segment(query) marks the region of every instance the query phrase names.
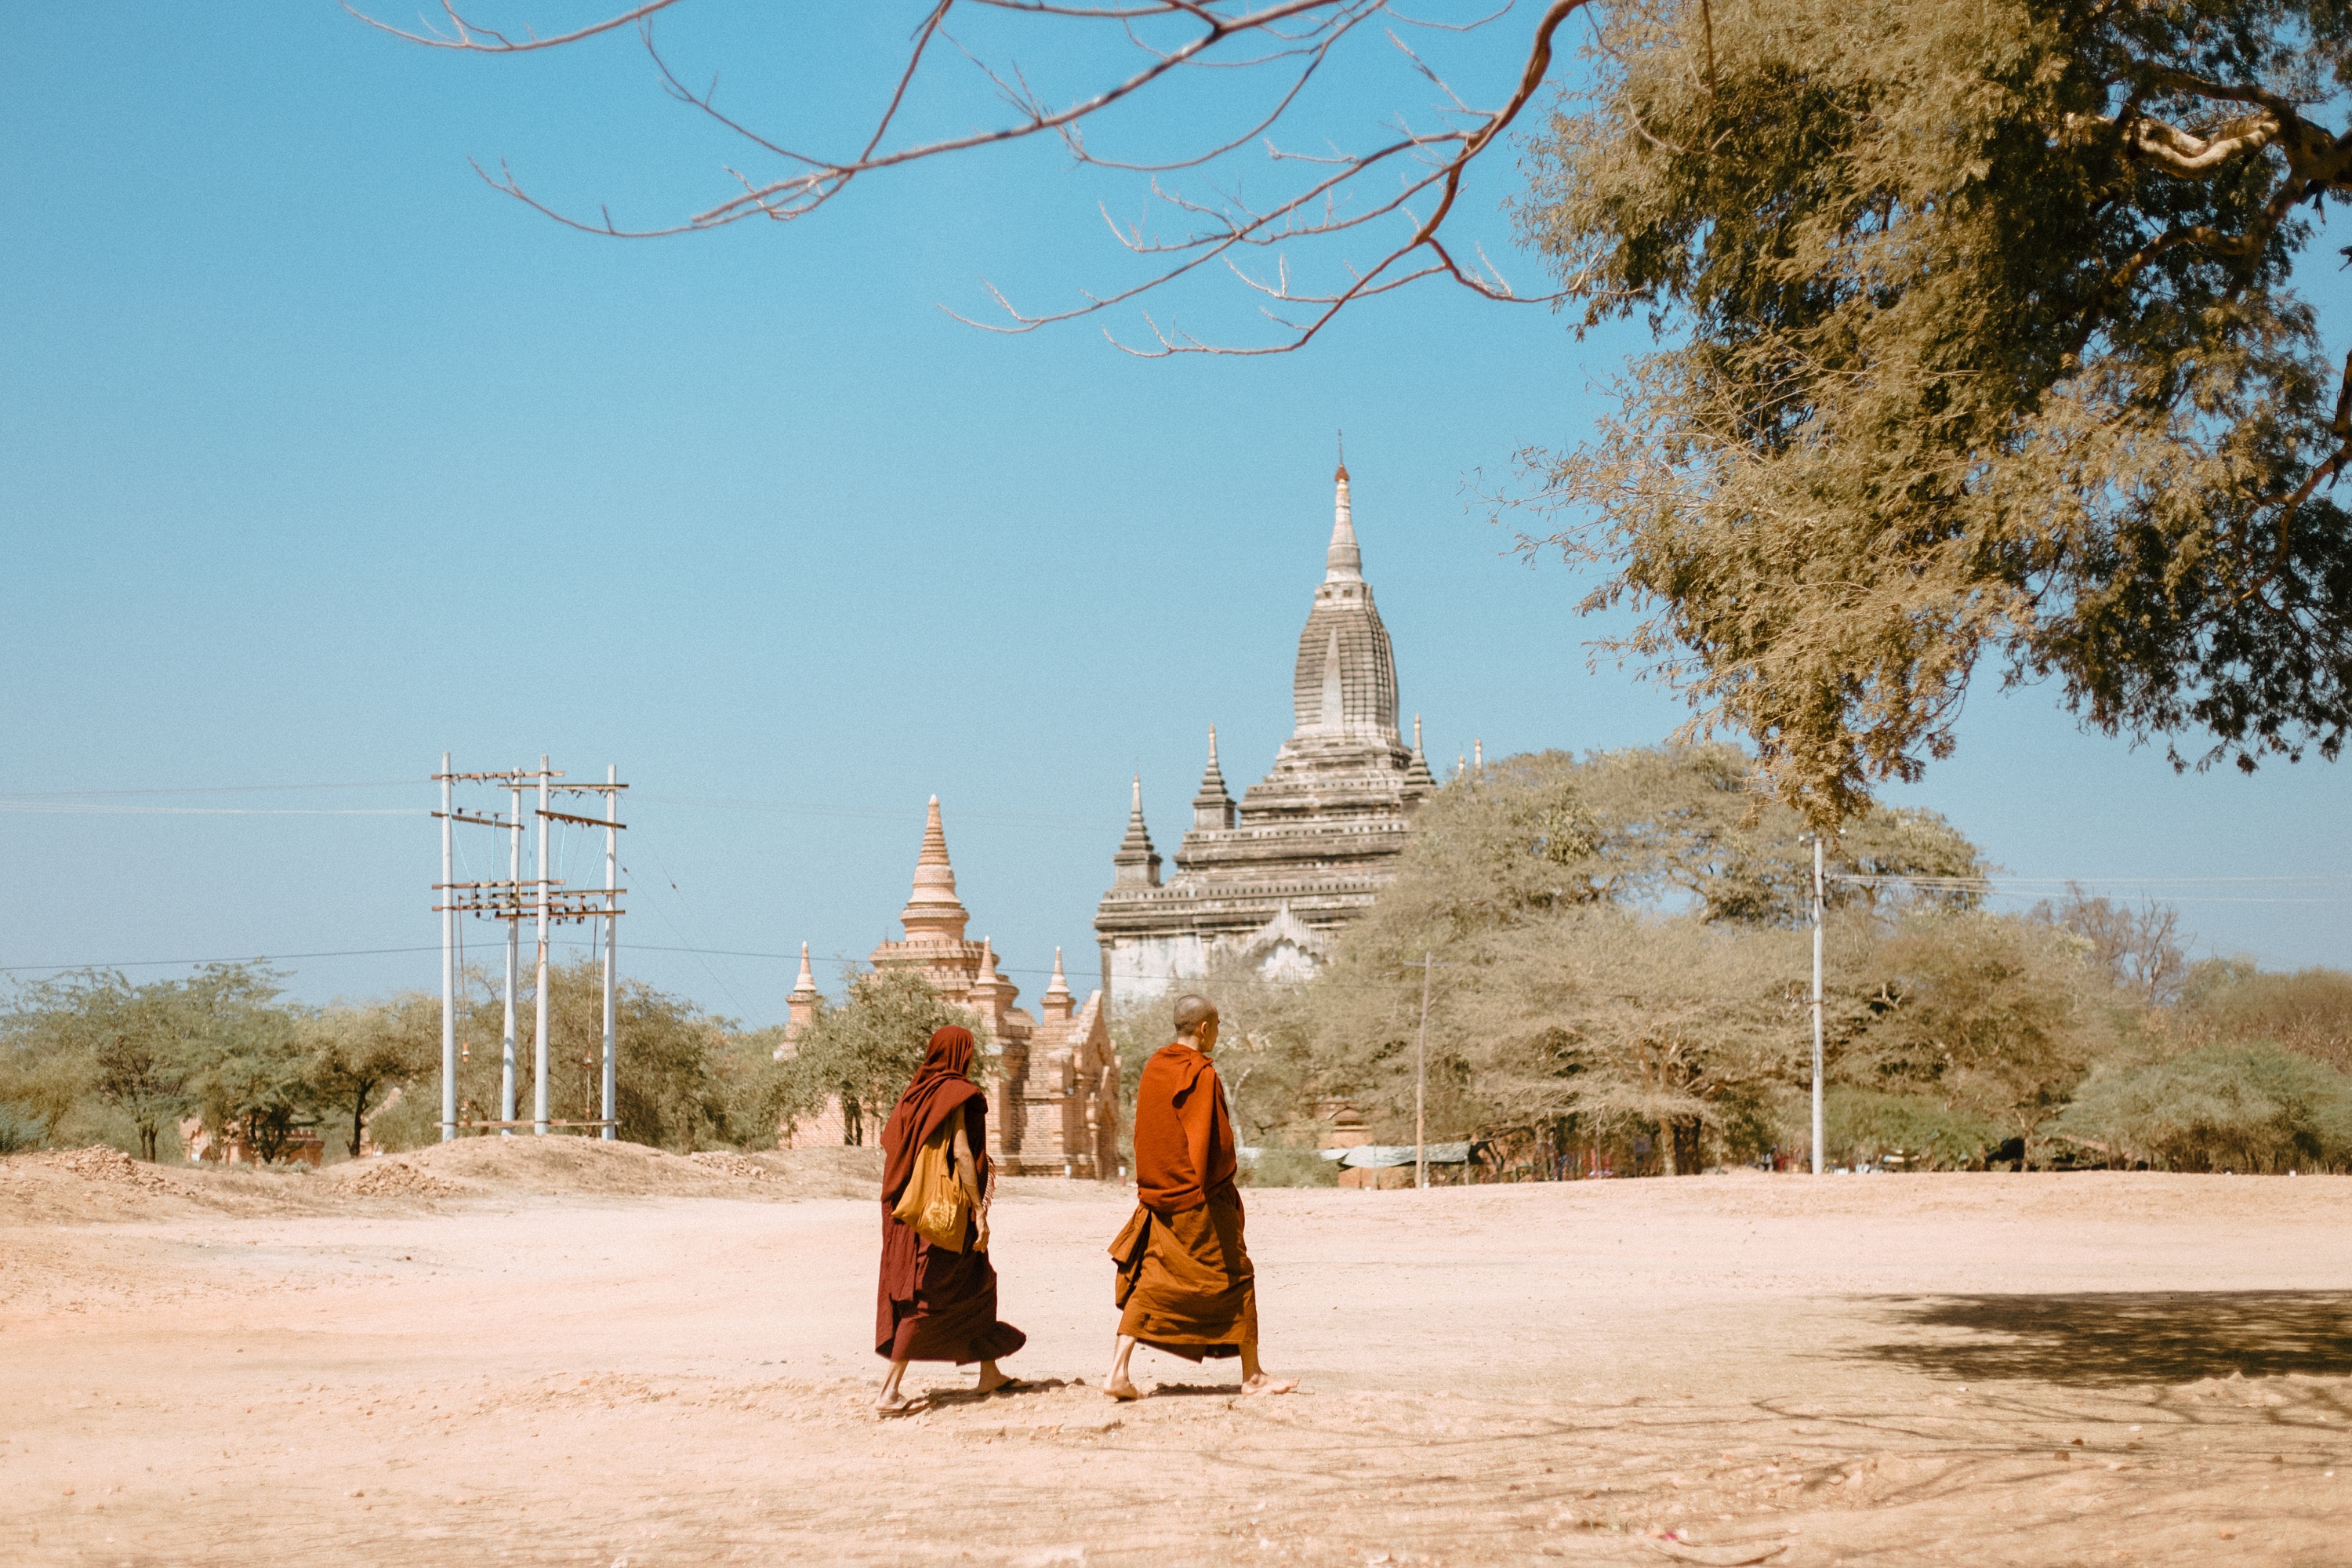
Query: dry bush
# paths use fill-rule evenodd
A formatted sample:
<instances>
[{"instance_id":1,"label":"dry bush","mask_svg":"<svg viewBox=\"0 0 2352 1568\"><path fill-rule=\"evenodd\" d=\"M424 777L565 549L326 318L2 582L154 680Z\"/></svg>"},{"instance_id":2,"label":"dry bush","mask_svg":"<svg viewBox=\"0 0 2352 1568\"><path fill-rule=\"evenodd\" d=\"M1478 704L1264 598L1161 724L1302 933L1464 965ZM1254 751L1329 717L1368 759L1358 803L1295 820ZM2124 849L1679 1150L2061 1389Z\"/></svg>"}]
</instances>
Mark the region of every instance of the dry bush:
<instances>
[{"instance_id":1,"label":"dry bush","mask_svg":"<svg viewBox=\"0 0 2352 1568\"><path fill-rule=\"evenodd\" d=\"M2190 1039L2201 1042L2270 1041L2341 1070L2352 1071L2352 973L2316 967L2289 973L2261 973L2240 961L2213 961L2196 966L2180 1009L2180 1026Z\"/></svg>"},{"instance_id":2,"label":"dry bush","mask_svg":"<svg viewBox=\"0 0 2352 1568\"><path fill-rule=\"evenodd\" d=\"M2342 1168L2352 1163L2352 1077L2272 1044L2207 1046L2159 1063L2095 1074L2081 1089L2058 1122L2063 1130L2105 1145L2115 1157L2172 1170L2253 1172Z\"/></svg>"}]
</instances>

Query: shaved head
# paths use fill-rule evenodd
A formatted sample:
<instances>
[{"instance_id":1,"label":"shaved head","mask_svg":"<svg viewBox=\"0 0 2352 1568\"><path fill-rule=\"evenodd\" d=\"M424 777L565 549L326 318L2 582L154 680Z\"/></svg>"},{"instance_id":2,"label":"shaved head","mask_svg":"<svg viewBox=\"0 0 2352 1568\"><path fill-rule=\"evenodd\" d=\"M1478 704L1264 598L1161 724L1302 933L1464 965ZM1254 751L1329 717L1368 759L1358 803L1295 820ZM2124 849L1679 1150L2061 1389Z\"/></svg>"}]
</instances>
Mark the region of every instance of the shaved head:
<instances>
[{"instance_id":1,"label":"shaved head","mask_svg":"<svg viewBox=\"0 0 2352 1568\"><path fill-rule=\"evenodd\" d=\"M1179 998L1174 1005L1173 1019L1175 1028L1179 1037L1195 1034L1205 1025L1218 1019L1218 1010L1208 999L1196 994L1187 994Z\"/></svg>"}]
</instances>

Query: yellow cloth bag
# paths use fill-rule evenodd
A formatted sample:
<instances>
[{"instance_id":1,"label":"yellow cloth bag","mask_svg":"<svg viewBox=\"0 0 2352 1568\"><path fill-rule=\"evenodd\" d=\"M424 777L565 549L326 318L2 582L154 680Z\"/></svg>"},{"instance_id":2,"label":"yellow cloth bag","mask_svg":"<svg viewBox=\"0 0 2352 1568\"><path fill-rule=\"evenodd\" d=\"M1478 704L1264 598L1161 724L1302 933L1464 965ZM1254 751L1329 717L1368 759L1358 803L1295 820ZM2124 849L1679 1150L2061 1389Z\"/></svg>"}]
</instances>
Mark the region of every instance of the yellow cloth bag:
<instances>
[{"instance_id":1,"label":"yellow cloth bag","mask_svg":"<svg viewBox=\"0 0 2352 1568\"><path fill-rule=\"evenodd\" d=\"M952 1116L919 1149L911 1175L893 1210L893 1216L917 1232L927 1242L959 1253L964 1251L973 1197L955 1172L950 1152L952 1131L961 1118Z\"/></svg>"}]
</instances>

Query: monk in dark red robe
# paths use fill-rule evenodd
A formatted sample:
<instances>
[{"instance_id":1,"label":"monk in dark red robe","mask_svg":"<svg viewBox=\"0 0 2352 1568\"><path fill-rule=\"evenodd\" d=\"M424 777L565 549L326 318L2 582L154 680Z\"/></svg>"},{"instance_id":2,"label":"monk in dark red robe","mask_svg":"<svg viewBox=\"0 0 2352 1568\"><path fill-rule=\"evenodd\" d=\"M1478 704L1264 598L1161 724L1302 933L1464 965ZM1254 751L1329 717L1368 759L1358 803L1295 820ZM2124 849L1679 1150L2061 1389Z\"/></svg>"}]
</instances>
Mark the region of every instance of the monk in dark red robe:
<instances>
[{"instance_id":1,"label":"monk in dark red robe","mask_svg":"<svg viewBox=\"0 0 2352 1568\"><path fill-rule=\"evenodd\" d=\"M933 1033L921 1065L887 1119L881 1136L886 1162L882 1195L882 1246L877 1296L877 1353L892 1363L877 1402L884 1413L905 1411L913 1404L899 1389L908 1364L914 1360L982 1363L976 1389L983 1394L1015 1384L995 1363L1026 1343L1023 1331L997 1321L997 1279L987 1253L986 1209L991 1176L985 1132L986 1096L969 1076L974 1054L974 1037L961 1027L947 1026ZM893 1210L913 1173L918 1152L941 1127L950 1127L955 1175L975 1197L961 1252L930 1243L894 1216Z\"/></svg>"},{"instance_id":2,"label":"monk in dark red robe","mask_svg":"<svg viewBox=\"0 0 2352 1568\"><path fill-rule=\"evenodd\" d=\"M1244 1394L1286 1394L1297 1383L1272 1377L1260 1365L1254 1269L1244 1242L1244 1211L1235 1183L1238 1153L1222 1086L1211 1058L1218 1037L1219 1016L1206 998L1186 994L1175 1005L1176 1040L1149 1058L1139 1080L1133 1127L1139 1206L1109 1249L1118 1269L1114 1300L1123 1310L1107 1392L1117 1400L1140 1396L1128 1372L1132 1351L1139 1342L1191 1361L1239 1355Z\"/></svg>"}]
</instances>

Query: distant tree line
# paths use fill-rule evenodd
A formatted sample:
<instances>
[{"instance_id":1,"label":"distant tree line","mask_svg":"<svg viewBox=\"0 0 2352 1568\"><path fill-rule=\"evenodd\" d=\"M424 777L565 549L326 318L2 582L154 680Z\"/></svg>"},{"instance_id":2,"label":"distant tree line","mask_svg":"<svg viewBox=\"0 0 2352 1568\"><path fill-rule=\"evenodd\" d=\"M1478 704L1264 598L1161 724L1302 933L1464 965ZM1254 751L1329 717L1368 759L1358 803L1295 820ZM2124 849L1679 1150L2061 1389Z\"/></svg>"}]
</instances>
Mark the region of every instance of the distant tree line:
<instances>
[{"instance_id":1,"label":"distant tree line","mask_svg":"<svg viewBox=\"0 0 2352 1568\"><path fill-rule=\"evenodd\" d=\"M181 1123L195 1118L216 1142L238 1140L262 1163L280 1161L299 1131L314 1129L334 1156L356 1155L368 1142L386 1149L415 1147L439 1139L440 998L416 991L373 1002L304 1005L284 995L281 974L262 964L217 964L182 978L134 984L114 971L85 970L17 986L0 1016L0 1151L109 1142L147 1160L181 1157ZM617 1010L619 1135L633 1142L680 1150L772 1142L783 1073L769 1054L772 1041L638 982L623 983ZM602 984L593 961L551 968L549 1094L551 1119L587 1122L600 1114ZM482 975L469 975L457 1011L460 1120L486 1122L499 1118L503 1004ZM530 1116L534 999L526 989L518 1010L518 1110Z\"/></svg>"},{"instance_id":2,"label":"distant tree line","mask_svg":"<svg viewBox=\"0 0 2352 1568\"><path fill-rule=\"evenodd\" d=\"M1312 1149L1337 1104L1360 1107L1380 1142L1410 1142L1424 956L1433 961L1427 1039L1429 1136L1478 1142L1493 1174L1548 1178L1591 1167L1667 1175L1808 1152L1811 841L1796 810L1755 788L1741 752L1704 746L1515 756L1449 783L1423 805L1399 876L1305 985L1272 984L1231 954L1197 982L1223 1009L1221 1073L1261 1181L1328 1181ZM2188 961L2175 911L2149 902L2132 909L2081 891L2011 914L1985 908L1984 857L1935 814L1881 807L1852 822L1832 848L1826 940L1827 1157L1915 1169L2032 1164L2250 1171L2352 1168L2352 973L2264 973L2240 961ZM300 1129L316 1129L336 1152L418 1146L438 1138L439 998L422 994L314 1008L289 1000L268 967L246 963L144 984L89 970L18 986L0 1017L0 1149L107 1142L151 1160L178 1156L184 1118L274 1161ZM751 1030L635 981L620 987L619 1135L671 1150L762 1146L837 1104L845 1142L870 1144L937 1026L962 1024L982 1040L981 1077L994 1070L989 1031L913 973L864 972L788 1044L780 1027ZM549 1103L553 1121L593 1121L600 1106L601 985L593 960L551 970ZM460 993L458 1096L464 1121L497 1119L503 1003L478 973ZM1129 1100L1144 1058L1167 1041L1163 1006L1119 1006L1111 1024ZM532 997L518 1005L518 1110L530 1117Z\"/></svg>"}]
</instances>

